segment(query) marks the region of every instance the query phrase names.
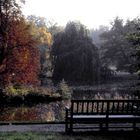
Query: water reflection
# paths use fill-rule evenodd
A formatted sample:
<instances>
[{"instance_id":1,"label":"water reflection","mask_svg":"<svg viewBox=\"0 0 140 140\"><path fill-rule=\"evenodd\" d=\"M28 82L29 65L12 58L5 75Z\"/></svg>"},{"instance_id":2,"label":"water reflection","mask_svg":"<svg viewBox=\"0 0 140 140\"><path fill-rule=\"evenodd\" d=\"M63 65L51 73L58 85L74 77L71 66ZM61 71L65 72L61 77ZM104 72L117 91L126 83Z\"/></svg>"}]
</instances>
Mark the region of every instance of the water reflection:
<instances>
[{"instance_id":1,"label":"water reflection","mask_svg":"<svg viewBox=\"0 0 140 140\"><path fill-rule=\"evenodd\" d=\"M54 122L60 121L64 121L65 115L65 106L70 106L70 101L64 100L66 101L59 101L55 102L38 104L33 106L27 106L23 105L18 107L11 107L7 106L3 107L0 107L0 121L45 121L49 122L56 121ZM73 92L72 99L113 99L130 99L139 98L133 95L135 91L125 90L119 90L115 88L112 90L85 90L87 91L79 90L74 90Z\"/></svg>"},{"instance_id":2,"label":"water reflection","mask_svg":"<svg viewBox=\"0 0 140 140\"><path fill-rule=\"evenodd\" d=\"M64 108L65 106L63 101L61 102L56 102L43 104L39 104L31 107L25 106L24 105L19 107L1 107L0 110L0 121L48 121L46 122L55 121L59 121L63 120L65 112L64 113Z\"/></svg>"}]
</instances>

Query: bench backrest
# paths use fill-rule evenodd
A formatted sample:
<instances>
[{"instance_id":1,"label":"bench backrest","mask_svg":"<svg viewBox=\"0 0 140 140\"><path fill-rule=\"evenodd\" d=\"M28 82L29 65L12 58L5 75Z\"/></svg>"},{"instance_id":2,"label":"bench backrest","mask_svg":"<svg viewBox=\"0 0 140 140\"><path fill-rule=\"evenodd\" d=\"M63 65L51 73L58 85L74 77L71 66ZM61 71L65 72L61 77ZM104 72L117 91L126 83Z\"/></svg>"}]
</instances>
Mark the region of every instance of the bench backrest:
<instances>
[{"instance_id":1,"label":"bench backrest","mask_svg":"<svg viewBox=\"0 0 140 140\"><path fill-rule=\"evenodd\" d=\"M140 100L72 100L71 103L71 112L72 114L83 115L98 114L103 115L107 114L110 115L108 114L116 115L114 114L120 115L124 114L131 115L129 114L137 115L139 114L140 116Z\"/></svg>"}]
</instances>

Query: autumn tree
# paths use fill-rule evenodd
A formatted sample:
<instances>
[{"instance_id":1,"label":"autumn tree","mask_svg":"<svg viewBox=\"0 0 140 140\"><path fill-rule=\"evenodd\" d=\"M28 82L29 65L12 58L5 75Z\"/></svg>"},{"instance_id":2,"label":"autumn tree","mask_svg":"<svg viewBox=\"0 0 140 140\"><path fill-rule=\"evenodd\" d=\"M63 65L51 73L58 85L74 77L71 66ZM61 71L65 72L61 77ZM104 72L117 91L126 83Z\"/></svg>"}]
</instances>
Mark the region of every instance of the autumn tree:
<instances>
[{"instance_id":1,"label":"autumn tree","mask_svg":"<svg viewBox=\"0 0 140 140\"><path fill-rule=\"evenodd\" d=\"M21 16L21 12L19 8L19 7L15 1L15 0L8 1L6 0L0 0L0 71L1 79L3 79L3 78L2 74L3 76L6 72L7 74L7 56L12 52L10 51L13 47L14 46L9 46L9 38L10 28L12 24L12 21L16 19L19 19ZM4 81L0 82L3 83L3 82Z\"/></svg>"},{"instance_id":2,"label":"autumn tree","mask_svg":"<svg viewBox=\"0 0 140 140\"><path fill-rule=\"evenodd\" d=\"M40 42L38 46L38 47L40 51L40 63L41 65L40 78L42 82L42 84L46 82L44 82L47 77L51 76L52 72L52 66L50 54L50 51L53 40L52 35L49 31L46 24L46 19L43 17L39 17L32 15L31 15L27 17L27 20L30 24L32 28L31 31L32 35L34 35L37 41L38 40Z\"/></svg>"},{"instance_id":3,"label":"autumn tree","mask_svg":"<svg viewBox=\"0 0 140 140\"><path fill-rule=\"evenodd\" d=\"M52 36L50 32L49 32L47 27L46 24L46 19L43 17L38 17L34 15L31 15L27 17L27 20L31 26L31 33L35 38L35 39L39 41L41 45L48 45L48 47L50 47L52 43Z\"/></svg>"},{"instance_id":4,"label":"autumn tree","mask_svg":"<svg viewBox=\"0 0 140 140\"><path fill-rule=\"evenodd\" d=\"M38 80L39 60L39 55L37 47L38 42L35 38L31 33L30 30L31 30L31 26L27 23L23 16L21 12L20 7L16 1L17 0L0 0L0 77L1 85L7 85L12 83L23 84L35 84L39 83Z\"/></svg>"},{"instance_id":5,"label":"autumn tree","mask_svg":"<svg viewBox=\"0 0 140 140\"><path fill-rule=\"evenodd\" d=\"M0 0L0 69L1 67L0 71L2 72L5 66L3 65L6 60L5 58L8 52L8 37L10 36L8 36L11 25L11 22L12 20L20 18L21 15L20 14L21 10L20 12L19 8L17 4L14 0L9 1L5 0Z\"/></svg>"},{"instance_id":6,"label":"autumn tree","mask_svg":"<svg viewBox=\"0 0 140 140\"><path fill-rule=\"evenodd\" d=\"M13 46L13 45L15 46L12 50L10 55L9 56L7 68L10 70L8 70L8 74L9 76L12 72L12 78L10 75L11 80L8 81L12 82L11 81L15 83L22 84L39 84L38 76L40 69L40 57L39 50L37 47L39 43L39 42L34 39L34 36L32 36L30 30L30 26L26 21L25 19L20 19L20 20L17 24L17 22L14 23L13 21L13 25L11 28L9 41L9 45ZM6 76L7 78L9 77L7 76Z\"/></svg>"}]
</instances>

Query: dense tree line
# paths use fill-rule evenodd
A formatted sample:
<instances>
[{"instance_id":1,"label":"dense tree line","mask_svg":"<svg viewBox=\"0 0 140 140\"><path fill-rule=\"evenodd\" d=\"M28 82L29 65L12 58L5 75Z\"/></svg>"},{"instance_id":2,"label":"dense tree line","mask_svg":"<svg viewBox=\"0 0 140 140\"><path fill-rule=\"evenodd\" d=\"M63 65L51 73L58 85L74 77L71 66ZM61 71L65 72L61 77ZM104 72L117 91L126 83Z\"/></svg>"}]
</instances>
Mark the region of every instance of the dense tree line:
<instances>
[{"instance_id":1,"label":"dense tree line","mask_svg":"<svg viewBox=\"0 0 140 140\"><path fill-rule=\"evenodd\" d=\"M92 30L92 37L98 34L98 36L94 39L96 39L95 41L99 43L97 44L99 48L100 54L101 65L106 67L108 68L112 66L116 67L116 70L118 71L122 71L131 72L129 73L137 72L137 65L139 60L137 58L135 54L137 53L137 50L132 40L132 37L130 40L130 35L135 33L136 31L137 33L137 27L139 24L139 19L127 20L126 23L121 19L117 17L116 17L112 23L110 29L104 28L102 28L98 30ZM107 29L105 30L103 32L103 29Z\"/></svg>"},{"instance_id":2,"label":"dense tree line","mask_svg":"<svg viewBox=\"0 0 140 140\"><path fill-rule=\"evenodd\" d=\"M47 29L46 23L46 19L42 17L37 17L33 15L27 17L27 20L22 14L21 9L18 3L14 0L9 1L5 0L0 0L0 82L1 86L6 85L12 84L31 85L40 84L39 76L41 77L45 76L46 77L52 76L54 80L59 81L63 79L67 81L83 82L87 83L109 78L114 74L110 67L115 66L117 70L122 71L126 71L131 73L135 72L140 71L140 47L140 19L127 20L125 24L123 20L117 17L112 23L110 28L102 26L99 30L92 30L90 33L85 26L78 22L68 22L65 28L56 26L58 24L53 24ZM94 44L95 41L96 47ZM90 36L93 38L92 40Z\"/></svg>"}]
</instances>

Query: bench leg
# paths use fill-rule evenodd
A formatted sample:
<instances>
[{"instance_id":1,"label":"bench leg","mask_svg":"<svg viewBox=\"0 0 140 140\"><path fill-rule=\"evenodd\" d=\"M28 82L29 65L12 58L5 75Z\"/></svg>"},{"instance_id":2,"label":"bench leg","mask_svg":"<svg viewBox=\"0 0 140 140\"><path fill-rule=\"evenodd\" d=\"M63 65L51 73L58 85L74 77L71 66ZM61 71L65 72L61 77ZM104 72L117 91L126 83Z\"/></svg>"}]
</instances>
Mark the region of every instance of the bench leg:
<instances>
[{"instance_id":1,"label":"bench leg","mask_svg":"<svg viewBox=\"0 0 140 140\"><path fill-rule=\"evenodd\" d=\"M71 123L70 126L69 132L73 132L73 125Z\"/></svg>"},{"instance_id":2,"label":"bench leg","mask_svg":"<svg viewBox=\"0 0 140 140\"><path fill-rule=\"evenodd\" d=\"M103 123L101 121L100 126L100 131L103 130Z\"/></svg>"},{"instance_id":3,"label":"bench leg","mask_svg":"<svg viewBox=\"0 0 140 140\"><path fill-rule=\"evenodd\" d=\"M68 122L66 122L65 125L65 132L68 132Z\"/></svg>"},{"instance_id":4,"label":"bench leg","mask_svg":"<svg viewBox=\"0 0 140 140\"><path fill-rule=\"evenodd\" d=\"M133 131L136 131L136 122L134 120L133 125Z\"/></svg>"},{"instance_id":5,"label":"bench leg","mask_svg":"<svg viewBox=\"0 0 140 140\"><path fill-rule=\"evenodd\" d=\"M73 122L74 121L70 120L70 132L73 132Z\"/></svg>"},{"instance_id":6,"label":"bench leg","mask_svg":"<svg viewBox=\"0 0 140 140\"><path fill-rule=\"evenodd\" d=\"M106 130L108 130L108 121L106 121Z\"/></svg>"}]
</instances>

